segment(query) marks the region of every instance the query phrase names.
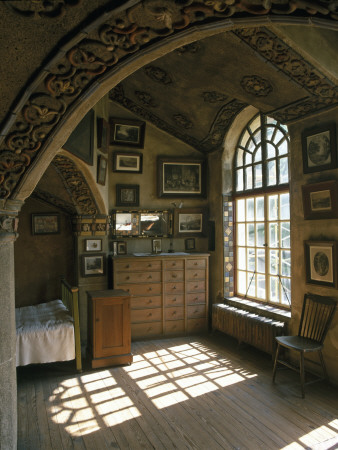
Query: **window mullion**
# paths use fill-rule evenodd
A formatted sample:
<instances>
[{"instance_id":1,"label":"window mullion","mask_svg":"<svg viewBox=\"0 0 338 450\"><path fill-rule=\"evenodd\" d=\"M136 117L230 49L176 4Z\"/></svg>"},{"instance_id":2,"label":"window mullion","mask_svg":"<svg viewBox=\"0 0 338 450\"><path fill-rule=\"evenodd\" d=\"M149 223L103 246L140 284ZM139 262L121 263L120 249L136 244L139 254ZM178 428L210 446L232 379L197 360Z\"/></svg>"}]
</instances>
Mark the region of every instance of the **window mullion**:
<instances>
[{"instance_id":1,"label":"window mullion","mask_svg":"<svg viewBox=\"0 0 338 450\"><path fill-rule=\"evenodd\" d=\"M269 279L269 263L270 265L269 256L269 231L268 210L268 195L264 194L264 215L265 237L265 246L264 244L265 252L265 281L266 297L266 301L270 301Z\"/></svg>"}]
</instances>

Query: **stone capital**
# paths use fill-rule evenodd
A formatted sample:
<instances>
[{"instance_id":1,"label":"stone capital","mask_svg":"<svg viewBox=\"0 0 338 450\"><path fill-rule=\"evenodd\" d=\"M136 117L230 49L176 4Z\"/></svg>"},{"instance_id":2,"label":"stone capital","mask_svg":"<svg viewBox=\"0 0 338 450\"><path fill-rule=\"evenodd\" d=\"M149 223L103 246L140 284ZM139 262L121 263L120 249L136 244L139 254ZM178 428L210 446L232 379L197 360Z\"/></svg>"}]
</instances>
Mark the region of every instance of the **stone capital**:
<instances>
[{"instance_id":1,"label":"stone capital","mask_svg":"<svg viewBox=\"0 0 338 450\"><path fill-rule=\"evenodd\" d=\"M18 235L17 231L18 227L18 215L21 209L23 202L15 200L0 200L0 245L6 243L17 240Z\"/></svg>"}]
</instances>

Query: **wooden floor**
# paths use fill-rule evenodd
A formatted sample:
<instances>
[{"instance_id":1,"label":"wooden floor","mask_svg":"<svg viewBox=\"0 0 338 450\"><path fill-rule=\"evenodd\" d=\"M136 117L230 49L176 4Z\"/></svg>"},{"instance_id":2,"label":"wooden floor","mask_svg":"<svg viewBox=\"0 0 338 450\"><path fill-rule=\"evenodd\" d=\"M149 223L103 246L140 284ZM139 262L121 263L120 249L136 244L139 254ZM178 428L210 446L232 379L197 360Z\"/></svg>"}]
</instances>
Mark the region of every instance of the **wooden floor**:
<instances>
[{"instance_id":1,"label":"wooden floor","mask_svg":"<svg viewBox=\"0 0 338 450\"><path fill-rule=\"evenodd\" d=\"M317 383L307 387L305 400L300 397L297 374L288 370L278 372L275 386L271 383L272 363L270 357L249 347L238 349L235 341L217 333L211 337L189 337L133 343L134 363L130 366L95 370L86 370L81 374L73 374L73 362L18 368L18 449L51 449L198 449L208 450L221 449L295 449L330 450L338 448L338 390L325 383Z\"/></svg>"}]
</instances>

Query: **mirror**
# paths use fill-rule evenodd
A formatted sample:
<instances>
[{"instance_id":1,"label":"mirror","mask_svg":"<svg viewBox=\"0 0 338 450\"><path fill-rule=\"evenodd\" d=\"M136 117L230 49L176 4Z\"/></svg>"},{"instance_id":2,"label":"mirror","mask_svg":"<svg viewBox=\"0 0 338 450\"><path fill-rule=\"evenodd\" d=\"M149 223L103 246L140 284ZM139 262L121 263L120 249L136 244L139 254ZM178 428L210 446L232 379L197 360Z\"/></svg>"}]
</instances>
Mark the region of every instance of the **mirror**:
<instances>
[{"instance_id":1,"label":"mirror","mask_svg":"<svg viewBox=\"0 0 338 450\"><path fill-rule=\"evenodd\" d=\"M120 237L154 237L159 236L164 237L172 234L172 213L168 211L116 211L112 213L113 226L112 230L113 236Z\"/></svg>"}]
</instances>

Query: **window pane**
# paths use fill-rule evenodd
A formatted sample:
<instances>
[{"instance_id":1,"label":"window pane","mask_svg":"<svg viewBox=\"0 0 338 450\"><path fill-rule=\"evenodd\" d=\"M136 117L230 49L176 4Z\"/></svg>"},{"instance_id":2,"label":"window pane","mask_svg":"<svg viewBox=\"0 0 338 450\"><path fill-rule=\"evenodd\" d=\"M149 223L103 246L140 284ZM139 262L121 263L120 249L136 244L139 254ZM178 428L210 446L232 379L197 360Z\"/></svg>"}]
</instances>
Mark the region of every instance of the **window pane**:
<instances>
[{"instance_id":1,"label":"window pane","mask_svg":"<svg viewBox=\"0 0 338 450\"><path fill-rule=\"evenodd\" d=\"M255 249L253 248L247 248L247 270L255 271Z\"/></svg>"},{"instance_id":2,"label":"window pane","mask_svg":"<svg viewBox=\"0 0 338 450\"><path fill-rule=\"evenodd\" d=\"M255 275L252 273L248 273L247 275L248 291L248 295L254 297L256 293L255 284Z\"/></svg>"},{"instance_id":3,"label":"window pane","mask_svg":"<svg viewBox=\"0 0 338 450\"><path fill-rule=\"evenodd\" d=\"M245 294L247 290L246 279L246 272L240 271L238 271L237 288L237 292L241 294Z\"/></svg>"},{"instance_id":4,"label":"window pane","mask_svg":"<svg viewBox=\"0 0 338 450\"><path fill-rule=\"evenodd\" d=\"M243 176L243 169L240 169L236 171L236 191L242 191L244 189Z\"/></svg>"},{"instance_id":5,"label":"window pane","mask_svg":"<svg viewBox=\"0 0 338 450\"><path fill-rule=\"evenodd\" d=\"M247 233L246 237L247 241L247 246L253 247L255 244L255 226L253 223L249 223L248 225L247 223Z\"/></svg>"},{"instance_id":6,"label":"window pane","mask_svg":"<svg viewBox=\"0 0 338 450\"><path fill-rule=\"evenodd\" d=\"M267 143L267 157L268 159L275 158L276 156L276 151L275 146L270 143Z\"/></svg>"},{"instance_id":7,"label":"window pane","mask_svg":"<svg viewBox=\"0 0 338 450\"><path fill-rule=\"evenodd\" d=\"M252 189L253 185L252 174L252 166L245 168L245 180L246 184L245 185L245 189Z\"/></svg>"},{"instance_id":8,"label":"window pane","mask_svg":"<svg viewBox=\"0 0 338 450\"><path fill-rule=\"evenodd\" d=\"M278 149L278 154L280 155L284 155L288 153L288 140L286 138L279 144Z\"/></svg>"},{"instance_id":9,"label":"window pane","mask_svg":"<svg viewBox=\"0 0 338 450\"><path fill-rule=\"evenodd\" d=\"M237 159L236 166L238 167L243 166L243 156L244 152L243 149L239 148L238 147L237 154Z\"/></svg>"},{"instance_id":10,"label":"window pane","mask_svg":"<svg viewBox=\"0 0 338 450\"><path fill-rule=\"evenodd\" d=\"M265 273L265 249L257 249L257 272L261 273Z\"/></svg>"},{"instance_id":11,"label":"window pane","mask_svg":"<svg viewBox=\"0 0 338 450\"><path fill-rule=\"evenodd\" d=\"M256 246L259 247L263 247L265 243L265 227L264 223L257 223L256 228Z\"/></svg>"},{"instance_id":12,"label":"window pane","mask_svg":"<svg viewBox=\"0 0 338 450\"><path fill-rule=\"evenodd\" d=\"M257 297L261 299L266 299L266 295L265 280L265 276L260 274L258 274L257 277Z\"/></svg>"},{"instance_id":13,"label":"window pane","mask_svg":"<svg viewBox=\"0 0 338 450\"><path fill-rule=\"evenodd\" d=\"M287 306L291 306L291 283L291 279L289 278L282 278L281 280L282 284L281 297L281 302L282 304Z\"/></svg>"},{"instance_id":14,"label":"window pane","mask_svg":"<svg viewBox=\"0 0 338 450\"><path fill-rule=\"evenodd\" d=\"M277 183L276 176L276 161L274 160L270 161L269 161L267 166L268 174L268 178L267 183L269 186L274 185Z\"/></svg>"},{"instance_id":15,"label":"window pane","mask_svg":"<svg viewBox=\"0 0 338 450\"><path fill-rule=\"evenodd\" d=\"M278 302L279 300L279 291L278 287L279 281L277 277L270 277L270 301L274 302Z\"/></svg>"},{"instance_id":16,"label":"window pane","mask_svg":"<svg viewBox=\"0 0 338 450\"><path fill-rule=\"evenodd\" d=\"M236 201L236 213L237 221L241 222L245 221L245 200L243 199L241 199Z\"/></svg>"},{"instance_id":17,"label":"window pane","mask_svg":"<svg viewBox=\"0 0 338 450\"><path fill-rule=\"evenodd\" d=\"M270 247L274 248L279 246L278 226L278 223L270 223L269 226L269 247L272 248Z\"/></svg>"},{"instance_id":18,"label":"window pane","mask_svg":"<svg viewBox=\"0 0 338 450\"><path fill-rule=\"evenodd\" d=\"M263 220L264 220L264 197L256 197L256 220L260 221Z\"/></svg>"},{"instance_id":19,"label":"window pane","mask_svg":"<svg viewBox=\"0 0 338 450\"><path fill-rule=\"evenodd\" d=\"M279 130L278 129L274 137L274 143L278 144L283 138L284 136L284 134Z\"/></svg>"},{"instance_id":20,"label":"window pane","mask_svg":"<svg viewBox=\"0 0 338 450\"><path fill-rule=\"evenodd\" d=\"M282 183L286 183L289 181L288 168L288 157L284 157L279 159L279 183L282 184Z\"/></svg>"},{"instance_id":21,"label":"window pane","mask_svg":"<svg viewBox=\"0 0 338 450\"><path fill-rule=\"evenodd\" d=\"M277 250L270 250L270 256L269 273L273 275L277 275L279 271L278 269L279 267L279 251Z\"/></svg>"},{"instance_id":22,"label":"window pane","mask_svg":"<svg viewBox=\"0 0 338 450\"><path fill-rule=\"evenodd\" d=\"M246 147L250 152L254 152L254 151L256 147L256 142L251 138L248 143Z\"/></svg>"},{"instance_id":23,"label":"window pane","mask_svg":"<svg viewBox=\"0 0 338 450\"><path fill-rule=\"evenodd\" d=\"M283 250L281 253L281 266L282 270L281 271L281 275L286 276L291 276L291 254L290 250Z\"/></svg>"},{"instance_id":24,"label":"window pane","mask_svg":"<svg viewBox=\"0 0 338 450\"><path fill-rule=\"evenodd\" d=\"M245 165L249 165L252 164L252 153L248 151L246 151L245 154L244 159L244 163Z\"/></svg>"},{"instance_id":25,"label":"window pane","mask_svg":"<svg viewBox=\"0 0 338 450\"><path fill-rule=\"evenodd\" d=\"M255 184L254 188L258 188L263 186L262 168L262 165L260 164L254 166Z\"/></svg>"},{"instance_id":26,"label":"window pane","mask_svg":"<svg viewBox=\"0 0 338 450\"><path fill-rule=\"evenodd\" d=\"M282 222L280 223L281 233L281 247L284 248L290 248L290 222Z\"/></svg>"},{"instance_id":27,"label":"window pane","mask_svg":"<svg viewBox=\"0 0 338 450\"><path fill-rule=\"evenodd\" d=\"M253 119L253 120L250 124L250 128L253 132L258 128L261 126L261 118L259 114Z\"/></svg>"},{"instance_id":28,"label":"window pane","mask_svg":"<svg viewBox=\"0 0 338 450\"><path fill-rule=\"evenodd\" d=\"M275 131L275 127L268 126L266 129L266 139L269 141L271 141L273 134Z\"/></svg>"},{"instance_id":29,"label":"window pane","mask_svg":"<svg viewBox=\"0 0 338 450\"><path fill-rule=\"evenodd\" d=\"M276 195L272 195L270 196L269 197L269 220L274 220L278 219L278 196Z\"/></svg>"},{"instance_id":30,"label":"window pane","mask_svg":"<svg viewBox=\"0 0 338 450\"><path fill-rule=\"evenodd\" d=\"M246 239L245 228L245 224L237 224L237 243L239 246L244 245L246 245Z\"/></svg>"},{"instance_id":31,"label":"window pane","mask_svg":"<svg viewBox=\"0 0 338 450\"><path fill-rule=\"evenodd\" d=\"M239 247L238 250L238 258L237 265L239 270L246 270L246 249L242 247Z\"/></svg>"},{"instance_id":32,"label":"window pane","mask_svg":"<svg viewBox=\"0 0 338 450\"><path fill-rule=\"evenodd\" d=\"M281 207L280 217L282 220L289 219L290 219L290 212L289 197L289 193L285 193L280 195L280 209Z\"/></svg>"},{"instance_id":33,"label":"window pane","mask_svg":"<svg viewBox=\"0 0 338 450\"><path fill-rule=\"evenodd\" d=\"M250 136L247 130L246 130L243 135L241 139L240 144L241 145L244 147L246 147L248 140L250 137Z\"/></svg>"},{"instance_id":34,"label":"window pane","mask_svg":"<svg viewBox=\"0 0 338 450\"><path fill-rule=\"evenodd\" d=\"M246 201L246 215L247 221L253 221L254 219L254 198L248 198Z\"/></svg>"},{"instance_id":35,"label":"window pane","mask_svg":"<svg viewBox=\"0 0 338 450\"><path fill-rule=\"evenodd\" d=\"M254 162L258 162L262 161L262 150L261 146L259 146L256 151L254 155Z\"/></svg>"}]
</instances>

